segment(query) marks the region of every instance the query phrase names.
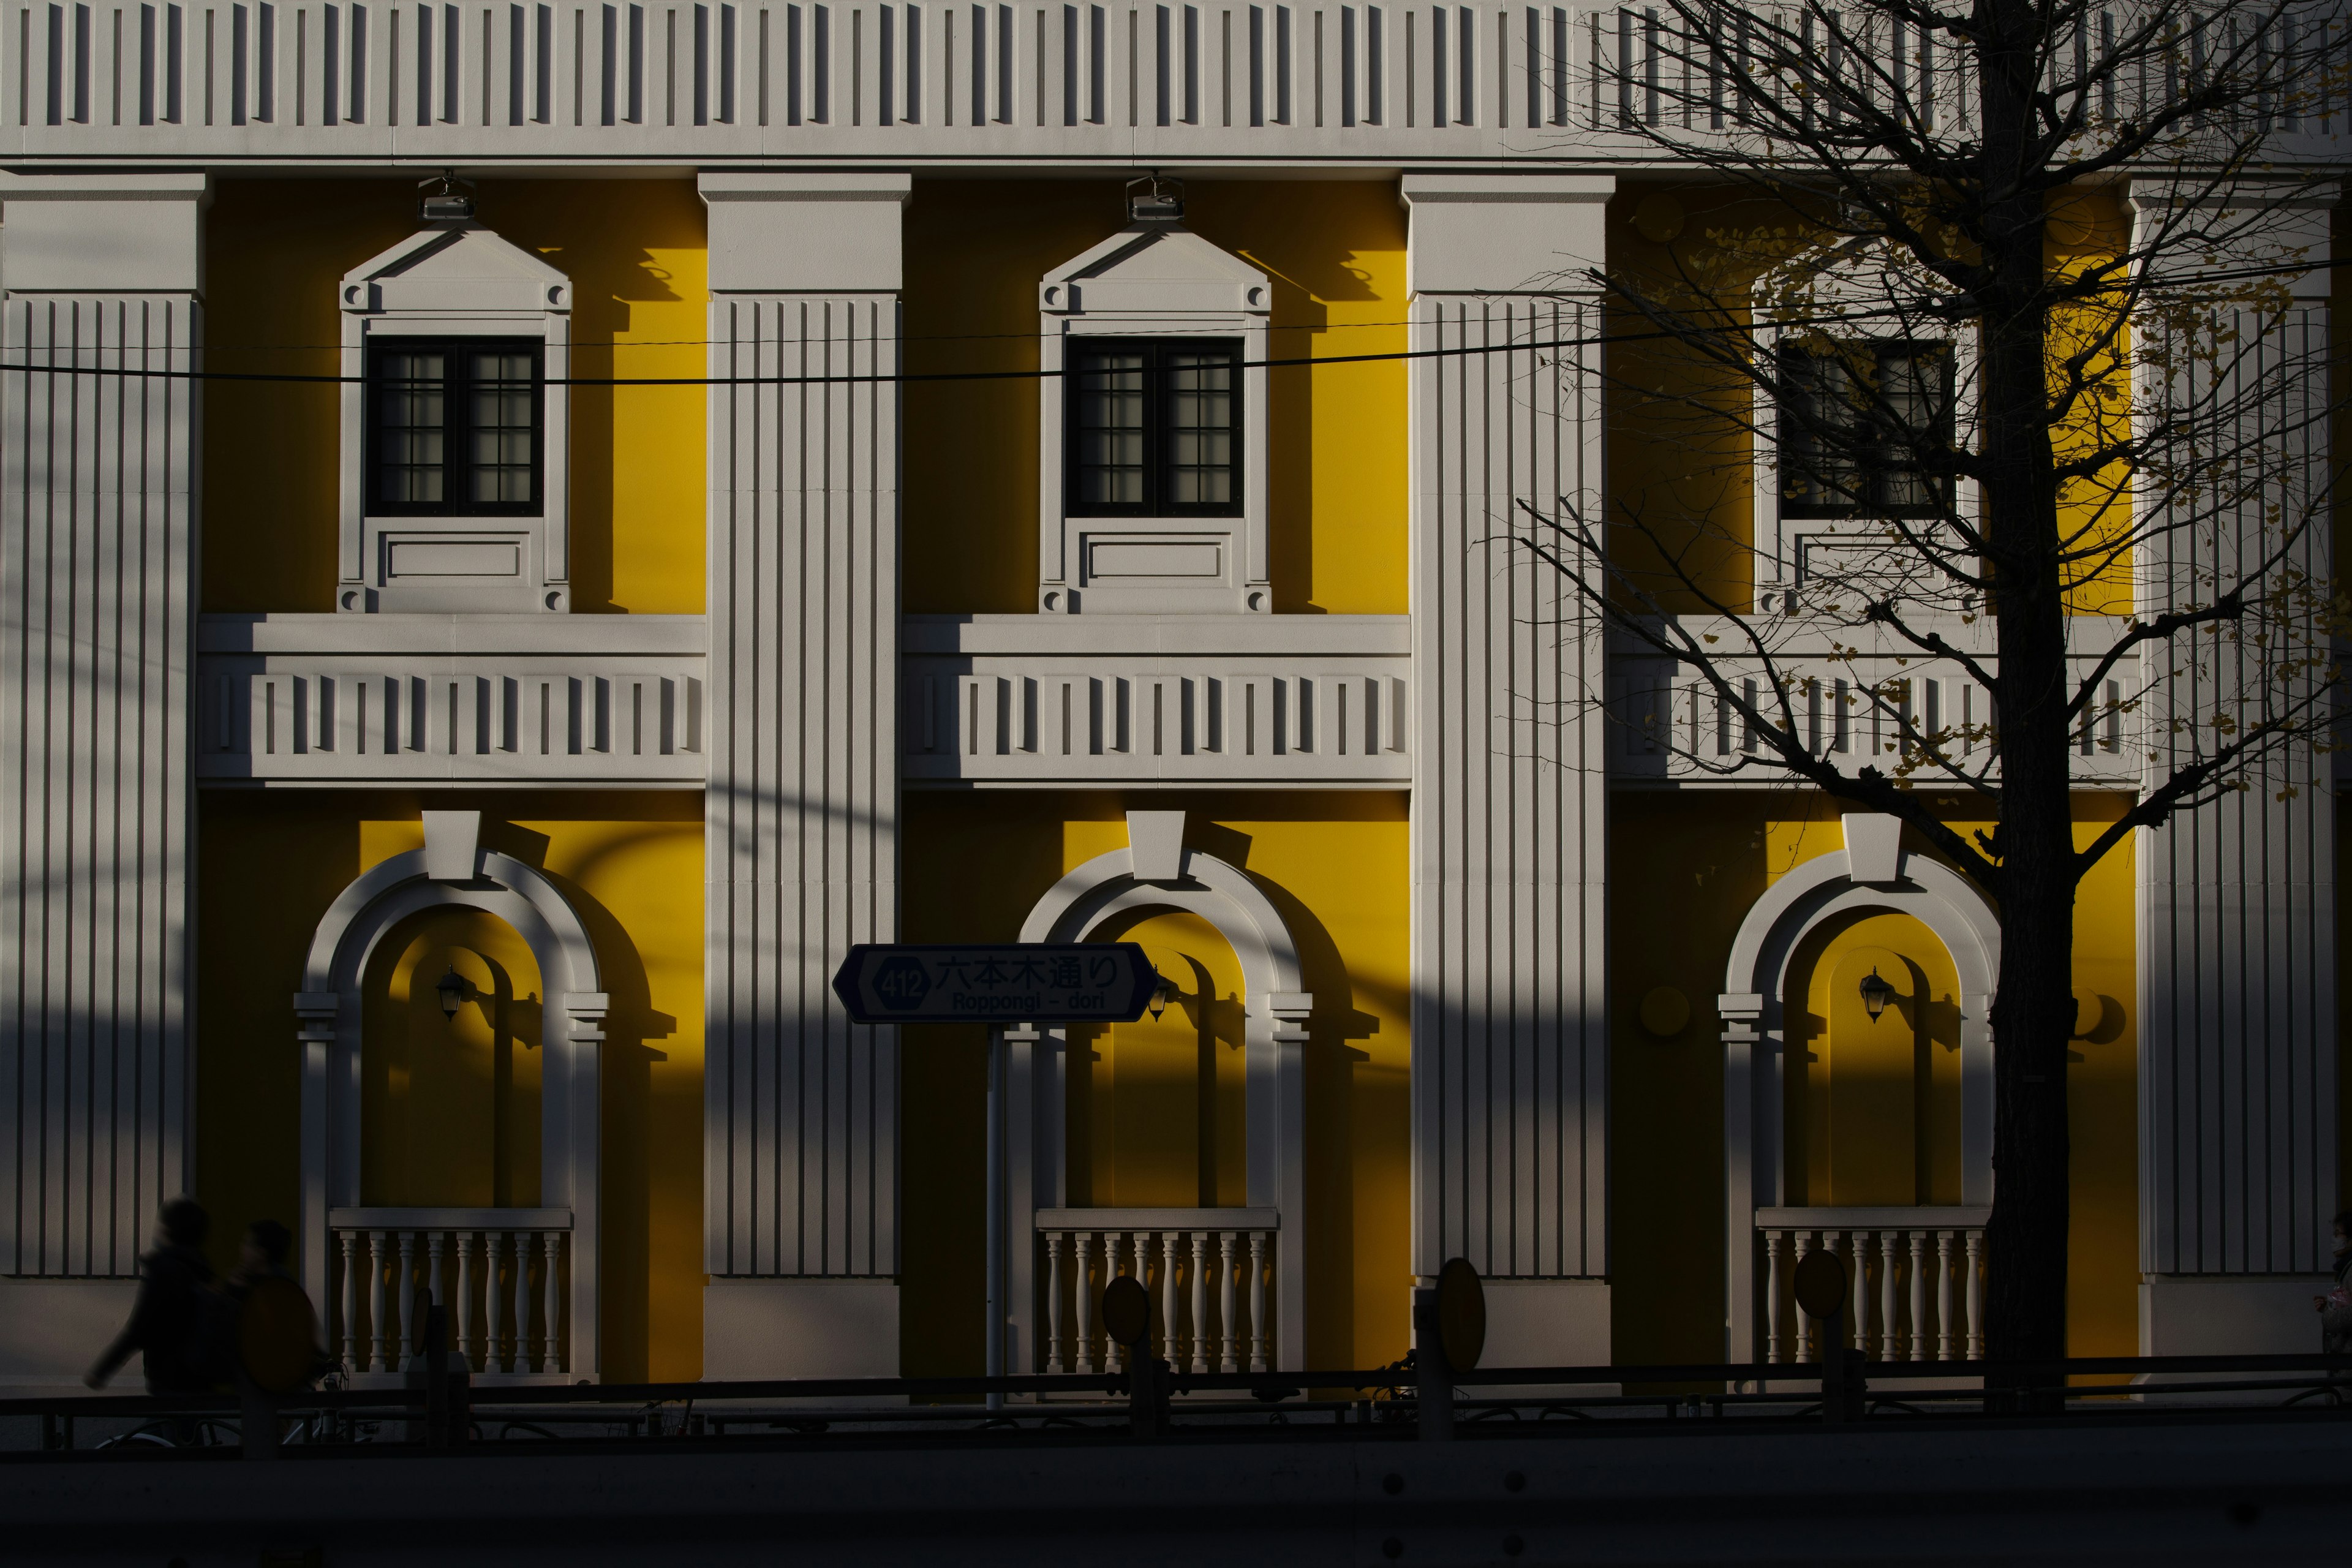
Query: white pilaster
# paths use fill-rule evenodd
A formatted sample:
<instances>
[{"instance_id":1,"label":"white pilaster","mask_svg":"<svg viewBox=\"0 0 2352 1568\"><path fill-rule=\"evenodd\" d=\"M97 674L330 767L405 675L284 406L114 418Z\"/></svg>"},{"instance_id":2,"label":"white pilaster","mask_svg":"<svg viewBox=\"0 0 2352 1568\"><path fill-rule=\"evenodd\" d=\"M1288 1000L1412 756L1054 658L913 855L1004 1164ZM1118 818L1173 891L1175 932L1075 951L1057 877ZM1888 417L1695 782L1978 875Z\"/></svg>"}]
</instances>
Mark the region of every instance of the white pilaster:
<instances>
[{"instance_id":1,"label":"white pilaster","mask_svg":"<svg viewBox=\"0 0 2352 1568\"><path fill-rule=\"evenodd\" d=\"M2327 758L2298 743L2252 771L2246 786L2138 837L2142 1350L2316 1350L2305 1279L2327 1268L2326 1237L2337 1188L2335 802ZM2306 263L2311 269L2283 279L2289 297L2280 314L2249 306L2230 311L2215 358L2189 357L2172 384L2145 374L2137 393L2144 417L2189 402L2210 408L2199 437L2234 472L2259 464L2260 492L2217 518L2202 514L2186 527L2143 520L2142 613L2202 601L2281 543L2282 529L2317 510L2284 563L2325 589L2331 579L2328 440L2330 193L2301 194L2266 214L2241 245L2254 266ZM2264 664L2307 650L2249 624L2239 637L2197 636L2195 647L2161 648L2150 658L2145 718L2151 788L2223 740L2212 720L2264 686L2289 699L2311 689L2307 678L2282 686ZM2168 193L2160 185L2134 188L2137 223L2156 222ZM2253 217L2264 197L2258 185L2238 197Z\"/></svg>"},{"instance_id":2,"label":"white pilaster","mask_svg":"<svg viewBox=\"0 0 2352 1568\"><path fill-rule=\"evenodd\" d=\"M189 709L197 513L198 386L185 378L67 373L194 369L201 331L203 175L0 175L0 285L5 289L0 361L45 368L0 374L0 1275L130 1275L161 1200L188 1188L191 1173L188 1026Z\"/></svg>"},{"instance_id":3,"label":"white pilaster","mask_svg":"<svg viewBox=\"0 0 2352 1568\"><path fill-rule=\"evenodd\" d=\"M1467 352L1413 361L1411 374L1415 768L1412 828L1415 1272L1427 1277L1457 1254L1491 1277L1560 1280L1605 1276L1607 1057L1601 899L1606 830L1600 626L1559 574L1516 544L1523 500L1550 514L1565 501L1595 521L1603 493L1598 298L1583 269L1601 261L1607 176L1407 175L1413 350ZM1605 1336L1586 1359L1606 1360Z\"/></svg>"},{"instance_id":4,"label":"white pilaster","mask_svg":"<svg viewBox=\"0 0 2352 1568\"><path fill-rule=\"evenodd\" d=\"M709 399L710 765L708 803L707 1261L714 1277L875 1278L897 1272L897 1041L894 1030L850 1025L828 985L849 944L897 934L898 387L868 380L713 386ZM904 174L706 174L699 183L710 216L711 374L747 379L893 375L899 363L900 214L911 184ZM711 1342L705 1369L715 1376L754 1348ZM730 1296L729 1323L760 1316Z\"/></svg>"}]
</instances>

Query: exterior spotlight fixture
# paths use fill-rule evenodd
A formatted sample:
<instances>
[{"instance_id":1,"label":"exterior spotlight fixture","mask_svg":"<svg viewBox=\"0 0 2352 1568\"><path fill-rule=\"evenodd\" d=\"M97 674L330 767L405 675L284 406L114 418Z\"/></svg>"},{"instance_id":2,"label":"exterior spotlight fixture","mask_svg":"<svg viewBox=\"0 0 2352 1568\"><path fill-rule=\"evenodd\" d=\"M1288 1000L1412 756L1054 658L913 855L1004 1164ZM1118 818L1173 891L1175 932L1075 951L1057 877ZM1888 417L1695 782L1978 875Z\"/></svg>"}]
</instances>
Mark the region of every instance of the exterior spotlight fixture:
<instances>
[{"instance_id":1,"label":"exterior spotlight fixture","mask_svg":"<svg viewBox=\"0 0 2352 1568\"><path fill-rule=\"evenodd\" d=\"M459 223L472 221L476 212L473 182L459 178L446 169L441 174L420 182L419 216L422 221L429 223ZM464 194L459 194L458 186L464 187Z\"/></svg>"},{"instance_id":2,"label":"exterior spotlight fixture","mask_svg":"<svg viewBox=\"0 0 2352 1568\"><path fill-rule=\"evenodd\" d=\"M1181 180L1164 177L1155 171L1128 183L1126 189L1130 222L1176 224L1182 220L1184 214L1183 184Z\"/></svg>"},{"instance_id":3,"label":"exterior spotlight fixture","mask_svg":"<svg viewBox=\"0 0 2352 1568\"><path fill-rule=\"evenodd\" d=\"M1874 1022L1879 1019L1895 994L1892 985L1880 976L1874 965L1870 974L1860 982L1860 993L1870 1019Z\"/></svg>"},{"instance_id":4,"label":"exterior spotlight fixture","mask_svg":"<svg viewBox=\"0 0 2352 1568\"><path fill-rule=\"evenodd\" d=\"M451 966L436 984L444 1016L453 1021L461 1007L473 993L471 984Z\"/></svg>"},{"instance_id":5,"label":"exterior spotlight fixture","mask_svg":"<svg viewBox=\"0 0 2352 1568\"><path fill-rule=\"evenodd\" d=\"M1155 970L1157 983L1149 1004L1150 1016L1155 1023L1160 1020L1167 1008L1174 1000L1177 994L1173 983Z\"/></svg>"}]
</instances>

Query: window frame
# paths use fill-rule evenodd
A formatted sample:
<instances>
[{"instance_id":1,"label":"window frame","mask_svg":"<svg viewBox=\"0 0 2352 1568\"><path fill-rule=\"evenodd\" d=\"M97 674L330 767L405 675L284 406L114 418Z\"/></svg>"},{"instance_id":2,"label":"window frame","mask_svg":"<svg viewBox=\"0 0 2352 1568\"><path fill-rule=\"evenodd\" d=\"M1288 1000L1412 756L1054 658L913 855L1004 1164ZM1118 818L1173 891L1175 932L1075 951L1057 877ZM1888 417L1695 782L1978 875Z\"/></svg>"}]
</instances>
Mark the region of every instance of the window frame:
<instances>
[{"instance_id":1,"label":"window frame","mask_svg":"<svg viewBox=\"0 0 2352 1568\"><path fill-rule=\"evenodd\" d=\"M1062 438L1064 515L1074 518L1242 518L1245 510L1248 444L1244 368L1247 346L1240 335L1189 334L1148 338L1091 333L1074 335L1065 346L1066 366ZM1084 465L1080 449L1084 355L1139 352L1144 358L1145 498L1137 503L1087 501L1079 499ZM1170 358L1177 354L1200 354L1213 350L1223 353L1229 375L1229 497L1222 502L1175 502L1165 499L1175 429L1168 423Z\"/></svg>"},{"instance_id":2,"label":"window frame","mask_svg":"<svg viewBox=\"0 0 2352 1568\"><path fill-rule=\"evenodd\" d=\"M372 334L364 344L362 480L365 515L380 517L544 517L546 510L548 426L545 336L491 334L415 335ZM386 469L382 409L388 384L379 367L386 354L438 352L446 356L444 381L444 499L436 502L385 500L383 482ZM474 427L470 419L470 355L485 353L526 353L531 361L530 500L522 501L482 501L467 499L477 465L465 448Z\"/></svg>"},{"instance_id":3,"label":"window frame","mask_svg":"<svg viewBox=\"0 0 2352 1568\"><path fill-rule=\"evenodd\" d=\"M1778 517L1793 521L1849 521L1885 519L1933 521L1951 517L1959 503L1954 475L1931 476L1904 466L1856 461L1858 496L1850 502L1805 501L1790 496L1793 479L1812 470L1798 458L1805 437L1793 434L1790 408L1795 398L1811 395L1800 389L1795 366L1818 363L1832 357L1785 337L1776 345L1772 407L1776 457L1774 494ZM1875 368L1895 358L1934 359L1939 367L1941 405L1937 426L1948 446L1958 443L1958 345L1949 339L1856 339L1839 345L1846 350L1869 350ZM1880 487L1889 475L1910 473L1935 492L1932 500L1915 504L1885 503ZM1863 409L1860 417L1876 423L1876 409Z\"/></svg>"}]
</instances>

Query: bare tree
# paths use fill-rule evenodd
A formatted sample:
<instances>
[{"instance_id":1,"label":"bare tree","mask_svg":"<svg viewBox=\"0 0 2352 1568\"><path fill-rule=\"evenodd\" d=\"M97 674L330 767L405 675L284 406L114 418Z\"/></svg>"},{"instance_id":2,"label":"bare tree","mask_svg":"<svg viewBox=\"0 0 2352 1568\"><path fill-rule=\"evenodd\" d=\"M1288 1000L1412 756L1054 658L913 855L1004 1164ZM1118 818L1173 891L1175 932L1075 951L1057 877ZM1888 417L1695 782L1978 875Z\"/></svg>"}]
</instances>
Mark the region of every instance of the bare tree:
<instances>
[{"instance_id":1,"label":"bare tree","mask_svg":"<svg viewBox=\"0 0 2352 1568\"><path fill-rule=\"evenodd\" d=\"M2294 279L2312 266L2319 116L2345 114L2333 15L2273 0L2156 1L2106 9L2071 0L1809 0L1769 7L1663 0L1645 27L1621 33L1598 68L1597 98L1620 130L1742 192L1745 205L1660 265L1591 273L1619 308L1616 332L1683 362L1678 381L1619 388L1650 405L1650 438L1685 437L1695 465L1727 450L1781 516L1808 524L1768 538L1722 517L1628 505L1598 518L1559 498L1525 498L1519 542L1565 574L1621 647L1671 665L1704 696L1714 724L1636 703L1617 711L1685 771L1789 777L1901 820L1989 895L2004 930L1994 1007L1996 1198L1988 1233L1989 1353L2004 1361L2063 1355L2069 1159L2066 1089L2075 888L2128 835L2233 790L2303 788L2334 698L2324 515L2333 500L2324 335L2297 331ZM2139 762L2130 808L2078 848L2070 805L2070 767L2096 736ZM1878 670L1845 689L1875 748L1840 750L1820 734L1824 661ZM1985 712L1930 714L1894 668L1957 670L1992 699ZM2128 181L2128 224L2102 243L2066 246L2067 205ZM1995 827L1964 837L1919 791L1928 783L1966 792Z\"/></svg>"}]
</instances>

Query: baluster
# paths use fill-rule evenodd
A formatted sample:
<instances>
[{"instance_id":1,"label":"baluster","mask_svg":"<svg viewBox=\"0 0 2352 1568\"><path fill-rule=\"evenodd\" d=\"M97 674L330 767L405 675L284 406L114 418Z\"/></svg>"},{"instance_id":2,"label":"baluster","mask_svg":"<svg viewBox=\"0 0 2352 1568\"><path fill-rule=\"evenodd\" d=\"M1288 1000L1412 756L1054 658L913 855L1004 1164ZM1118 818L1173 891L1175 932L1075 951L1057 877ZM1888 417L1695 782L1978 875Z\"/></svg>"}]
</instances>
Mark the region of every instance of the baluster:
<instances>
[{"instance_id":1,"label":"baluster","mask_svg":"<svg viewBox=\"0 0 2352 1568\"><path fill-rule=\"evenodd\" d=\"M502 1322L505 1298L500 1280L501 1260L506 1251L504 1232L487 1230L483 1234L484 1254L483 1310L483 1370L488 1374L504 1370Z\"/></svg>"},{"instance_id":2,"label":"baluster","mask_svg":"<svg viewBox=\"0 0 2352 1568\"><path fill-rule=\"evenodd\" d=\"M1870 1300L1868 1289L1869 1232L1856 1230L1846 1237L1852 1264L1849 1305L1851 1347L1866 1354L1869 1347L1869 1311Z\"/></svg>"},{"instance_id":3,"label":"baluster","mask_svg":"<svg viewBox=\"0 0 2352 1568\"><path fill-rule=\"evenodd\" d=\"M1104 1281L1106 1287L1121 1273L1121 1237L1119 1233L1107 1231L1102 1234L1104 1251ZM1124 1373L1127 1369L1127 1349L1109 1335L1106 1324L1106 1368L1112 1373Z\"/></svg>"},{"instance_id":4,"label":"baluster","mask_svg":"<svg viewBox=\"0 0 2352 1568\"><path fill-rule=\"evenodd\" d=\"M1805 1362L1822 1359L1816 1354L1814 1321L1801 1301L1796 1304L1797 1328L1797 1361ZM1793 1263L1801 1264L1816 1245L1814 1232L1798 1230L1793 1239Z\"/></svg>"},{"instance_id":5,"label":"baluster","mask_svg":"<svg viewBox=\"0 0 2352 1568\"><path fill-rule=\"evenodd\" d=\"M1129 1238L1132 1250L1134 1277L1146 1292L1146 1301L1150 1303L1151 1288L1150 1268L1150 1232L1132 1232ZM1133 1359L1146 1363L1158 1353L1154 1348L1155 1341L1150 1326L1151 1313L1147 1310L1147 1323L1144 1337L1137 1347Z\"/></svg>"},{"instance_id":6,"label":"baluster","mask_svg":"<svg viewBox=\"0 0 2352 1568\"><path fill-rule=\"evenodd\" d=\"M1836 1230L1824 1230L1821 1235L1821 1244L1824 1249L1840 1258L1842 1262L1845 1260L1844 1242L1845 1233ZM1839 1348L1832 1337L1835 1328L1826 1321L1821 1331L1822 1346L1822 1358L1824 1363L1836 1353ZM1849 1301L1848 1316L1855 1315Z\"/></svg>"},{"instance_id":7,"label":"baluster","mask_svg":"<svg viewBox=\"0 0 2352 1568\"><path fill-rule=\"evenodd\" d=\"M1767 1272L1766 1316L1767 1321L1767 1363L1775 1363L1781 1362L1784 1346L1781 1318L1782 1267L1782 1247L1786 1233L1780 1230L1768 1230L1766 1234Z\"/></svg>"},{"instance_id":8,"label":"baluster","mask_svg":"<svg viewBox=\"0 0 2352 1568\"><path fill-rule=\"evenodd\" d=\"M1250 1323L1252 1341L1251 1372L1269 1371L1272 1350L1271 1338L1265 1314L1265 1259L1267 1232L1253 1230L1250 1234Z\"/></svg>"},{"instance_id":9,"label":"baluster","mask_svg":"<svg viewBox=\"0 0 2352 1568\"><path fill-rule=\"evenodd\" d=\"M482 1356L476 1295L475 1236L471 1231L458 1231L454 1236L458 1265L458 1293L457 1297L460 1358L467 1371L476 1372L488 1370Z\"/></svg>"},{"instance_id":10,"label":"baluster","mask_svg":"<svg viewBox=\"0 0 2352 1568\"><path fill-rule=\"evenodd\" d=\"M516 1230L509 1237L513 1259L511 1287L514 1319L513 1337L510 1342L509 1371L518 1374L529 1372L529 1320L530 1316L529 1269L530 1234Z\"/></svg>"},{"instance_id":11,"label":"baluster","mask_svg":"<svg viewBox=\"0 0 2352 1568\"><path fill-rule=\"evenodd\" d=\"M1046 1373L1060 1373L1064 1369L1062 1328L1063 1258L1063 1234L1056 1231L1048 1231L1045 1237L1047 1258L1047 1277L1045 1289L1046 1325Z\"/></svg>"},{"instance_id":12,"label":"baluster","mask_svg":"<svg viewBox=\"0 0 2352 1568\"><path fill-rule=\"evenodd\" d=\"M1955 1359L1955 1320L1953 1307L1953 1232L1945 1230L1937 1233L1938 1278L1937 1300L1938 1360L1948 1362Z\"/></svg>"},{"instance_id":13,"label":"baluster","mask_svg":"<svg viewBox=\"0 0 2352 1568\"><path fill-rule=\"evenodd\" d=\"M1920 1230L1908 1232L1910 1257L1910 1311L1909 1360L1922 1362L1928 1359L1926 1329L1926 1251L1927 1232Z\"/></svg>"},{"instance_id":14,"label":"baluster","mask_svg":"<svg viewBox=\"0 0 2352 1568\"><path fill-rule=\"evenodd\" d=\"M445 1266L446 1233L436 1230L425 1233L425 1238L428 1255L428 1279L429 1299L432 1304L446 1307L449 1299L446 1292Z\"/></svg>"},{"instance_id":15,"label":"baluster","mask_svg":"<svg viewBox=\"0 0 2352 1568\"><path fill-rule=\"evenodd\" d=\"M397 1233L399 1305L395 1362L396 1368L404 1373L415 1366L415 1259L417 1232L403 1229Z\"/></svg>"},{"instance_id":16,"label":"baluster","mask_svg":"<svg viewBox=\"0 0 2352 1568\"><path fill-rule=\"evenodd\" d=\"M1881 1361L1892 1361L1896 1358L1898 1331L1896 1303L1897 1263L1900 1232L1890 1229L1879 1232L1881 1261L1880 1303L1881 1309Z\"/></svg>"},{"instance_id":17,"label":"baluster","mask_svg":"<svg viewBox=\"0 0 2352 1568\"><path fill-rule=\"evenodd\" d=\"M541 1371L550 1373L568 1370L568 1356L559 1356L559 1330L561 1322L561 1282L560 1258L566 1237L563 1232L550 1230L541 1236L543 1267L542 1297L544 1321L541 1338Z\"/></svg>"},{"instance_id":18,"label":"baluster","mask_svg":"<svg viewBox=\"0 0 2352 1568\"><path fill-rule=\"evenodd\" d=\"M1190 1345L1192 1371L1205 1374L1211 1370L1210 1362L1211 1337L1207 1331L1206 1289L1205 1270L1211 1236L1208 1231L1198 1231L1192 1234L1191 1250L1192 1270L1192 1330Z\"/></svg>"},{"instance_id":19,"label":"baluster","mask_svg":"<svg viewBox=\"0 0 2352 1568\"><path fill-rule=\"evenodd\" d=\"M1982 1327L1982 1287L1980 1273L1983 1253L1984 1233L1980 1230L1966 1231L1966 1267L1967 1356L1971 1361L1982 1359L1984 1352Z\"/></svg>"},{"instance_id":20,"label":"baluster","mask_svg":"<svg viewBox=\"0 0 2352 1568\"><path fill-rule=\"evenodd\" d=\"M370 1232L371 1316L370 1323L373 1344L369 1370L375 1372L386 1371L391 1346L386 1300L387 1268L386 1232L380 1230Z\"/></svg>"},{"instance_id":21,"label":"baluster","mask_svg":"<svg viewBox=\"0 0 2352 1568\"><path fill-rule=\"evenodd\" d=\"M1082 1231L1075 1235L1076 1333L1075 1370L1081 1374L1092 1373L1095 1366L1094 1320L1093 1256L1095 1249L1093 1233Z\"/></svg>"},{"instance_id":22,"label":"baluster","mask_svg":"<svg viewBox=\"0 0 2352 1568\"><path fill-rule=\"evenodd\" d=\"M1161 1354L1174 1370L1184 1366L1181 1337L1180 1333L1180 1307L1178 1259L1182 1232L1166 1231L1159 1234L1162 1262L1161 1285L1162 1310Z\"/></svg>"},{"instance_id":23,"label":"baluster","mask_svg":"<svg viewBox=\"0 0 2352 1568\"><path fill-rule=\"evenodd\" d=\"M1220 1306L1221 1372L1233 1373L1239 1370L1240 1342L1236 1324L1235 1231L1220 1231Z\"/></svg>"},{"instance_id":24,"label":"baluster","mask_svg":"<svg viewBox=\"0 0 2352 1568\"><path fill-rule=\"evenodd\" d=\"M361 1345L358 1328L360 1251L360 1238L356 1232L346 1230L337 1234L342 1251L342 1277L341 1337L341 1360L346 1371L355 1372L361 1369Z\"/></svg>"}]
</instances>

